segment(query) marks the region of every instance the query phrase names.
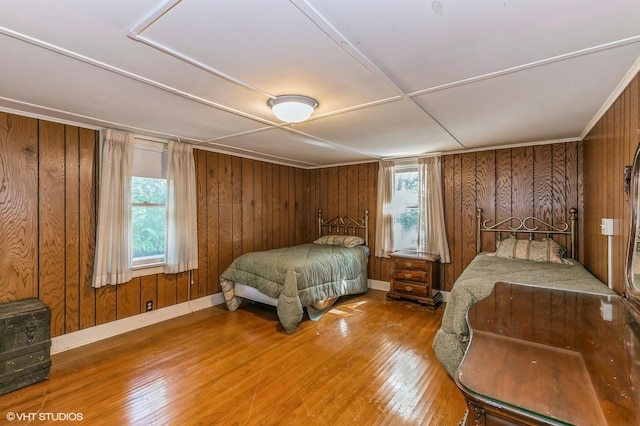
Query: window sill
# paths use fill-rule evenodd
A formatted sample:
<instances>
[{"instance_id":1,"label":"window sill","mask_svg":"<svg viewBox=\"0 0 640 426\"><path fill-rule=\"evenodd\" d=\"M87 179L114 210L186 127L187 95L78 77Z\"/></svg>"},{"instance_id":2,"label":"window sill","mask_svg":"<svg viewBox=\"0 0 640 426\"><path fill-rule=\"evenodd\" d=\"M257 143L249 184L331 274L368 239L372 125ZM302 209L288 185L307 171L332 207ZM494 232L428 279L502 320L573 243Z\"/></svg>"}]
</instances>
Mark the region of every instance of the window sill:
<instances>
[{"instance_id":1,"label":"window sill","mask_svg":"<svg viewBox=\"0 0 640 426\"><path fill-rule=\"evenodd\" d=\"M163 273L164 264L153 264L151 265L142 265L133 267L132 276L133 278L151 275L159 274Z\"/></svg>"}]
</instances>

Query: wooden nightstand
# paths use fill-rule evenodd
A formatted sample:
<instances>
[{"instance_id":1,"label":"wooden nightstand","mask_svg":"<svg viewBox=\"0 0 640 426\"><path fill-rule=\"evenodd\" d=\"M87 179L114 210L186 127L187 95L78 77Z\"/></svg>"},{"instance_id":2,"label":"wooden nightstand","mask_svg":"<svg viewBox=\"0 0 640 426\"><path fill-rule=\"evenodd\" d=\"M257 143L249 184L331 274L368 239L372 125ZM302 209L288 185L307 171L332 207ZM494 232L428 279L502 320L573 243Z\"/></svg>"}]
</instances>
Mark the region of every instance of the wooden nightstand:
<instances>
[{"instance_id":1,"label":"wooden nightstand","mask_svg":"<svg viewBox=\"0 0 640 426\"><path fill-rule=\"evenodd\" d=\"M439 276L439 255L435 255L424 253L405 251L398 251L390 255L392 261L391 278L391 286L390 290L387 294L387 298L394 299L404 298L414 300L432 309L436 309L438 305L442 302L442 294L438 291L433 289L433 285L438 282Z\"/></svg>"}]
</instances>

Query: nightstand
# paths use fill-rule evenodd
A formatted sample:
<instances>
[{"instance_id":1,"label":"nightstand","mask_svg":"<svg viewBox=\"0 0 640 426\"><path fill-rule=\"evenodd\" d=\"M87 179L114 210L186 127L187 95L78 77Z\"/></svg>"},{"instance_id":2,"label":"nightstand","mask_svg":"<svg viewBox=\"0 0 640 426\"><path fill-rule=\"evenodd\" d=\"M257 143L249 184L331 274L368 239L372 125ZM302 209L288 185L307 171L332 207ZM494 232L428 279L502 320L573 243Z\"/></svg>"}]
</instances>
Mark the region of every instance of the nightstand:
<instances>
[{"instance_id":1,"label":"nightstand","mask_svg":"<svg viewBox=\"0 0 640 426\"><path fill-rule=\"evenodd\" d=\"M391 278L391 286L390 290L387 294L387 298L394 299L398 299L403 298L417 301L432 309L436 309L442 301L442 294L437 290L433 290L433 285L439 281L439 272L440 256L426 253L407 251L398 251L389 255L392 261Z\"/></svg>"}]
</instances>

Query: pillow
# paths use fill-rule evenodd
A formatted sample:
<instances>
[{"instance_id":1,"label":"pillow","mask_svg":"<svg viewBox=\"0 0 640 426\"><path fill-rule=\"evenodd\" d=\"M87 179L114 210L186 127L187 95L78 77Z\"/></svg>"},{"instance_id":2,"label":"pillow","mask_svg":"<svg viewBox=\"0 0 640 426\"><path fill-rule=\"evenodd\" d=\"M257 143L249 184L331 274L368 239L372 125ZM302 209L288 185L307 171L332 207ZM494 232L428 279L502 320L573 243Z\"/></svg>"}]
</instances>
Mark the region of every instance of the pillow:
<instances>
[{"instance_id":1,"label":"pillow","mask_svg":"<svg viewBox=\"0 0 640 426\"><path fill-rule=\"evenodd\" d=\"M314 241L314 243L319 244L333 245L337 245L349 248L364 244L365 242L363 238L357 236L341 235L326 235L321 237Z\"/></svg>"},{"instance_id":2,"label":"pillow","mask_svg":"<svg viewBox=\"0 0 640 426\"><path fill-rule=\"evenodd\" d=\"M571 264L571 262L562 258L562 248L560 244L550 239L535 240L519 239L511 237L501 241L496 250L495 255L496 257L520 259L541 262L550 262L564 264Z\"/></svg>"}]
</instances>

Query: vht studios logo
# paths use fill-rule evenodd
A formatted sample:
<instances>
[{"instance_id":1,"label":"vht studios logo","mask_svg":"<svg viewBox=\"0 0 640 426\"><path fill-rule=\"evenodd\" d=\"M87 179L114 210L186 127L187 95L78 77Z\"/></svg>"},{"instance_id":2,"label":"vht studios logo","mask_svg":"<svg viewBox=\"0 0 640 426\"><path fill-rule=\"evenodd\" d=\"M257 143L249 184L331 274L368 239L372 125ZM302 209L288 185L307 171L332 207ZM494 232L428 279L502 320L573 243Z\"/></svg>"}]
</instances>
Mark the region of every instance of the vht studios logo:
<instances>
[{"instance_id":1,"label":"vht studios logo","mask_svg":"<svg viewBox=\"0 0 640 426\"><path fill-rule=\"evenodd\" d=\"M6 419L9 421L35 421L35 420L52 422L57 421L83 421L83 413L53 413L49 412L33 413L20 413L8 412L6 415Z\"/></svg>"}]
</instances>

